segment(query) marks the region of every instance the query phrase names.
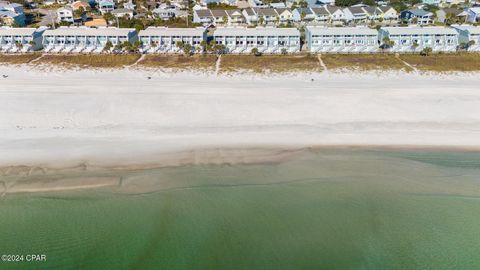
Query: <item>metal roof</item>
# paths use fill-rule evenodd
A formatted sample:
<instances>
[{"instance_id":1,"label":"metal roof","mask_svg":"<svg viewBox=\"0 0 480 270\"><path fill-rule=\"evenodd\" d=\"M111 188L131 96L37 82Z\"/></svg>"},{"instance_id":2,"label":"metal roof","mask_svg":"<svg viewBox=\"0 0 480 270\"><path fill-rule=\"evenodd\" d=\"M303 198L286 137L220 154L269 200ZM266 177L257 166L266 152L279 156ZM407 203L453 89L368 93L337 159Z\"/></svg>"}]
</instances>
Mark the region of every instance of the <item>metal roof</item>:
<instances>
[{"instance_id":1,"label":"metal roof","mask_svg":"<svg viewBox=\"0 0 480 270\"><path fill-rule=\"evenodd\" d=\"M215 17L220 17L227 16L227 14L225 10L221 9L213 9L211 10L210 10L212 15Z\"/></svg>"},{"instance_id":2,"label":"metal roof","mask_svg":"<svg viewBox=\"0 0 480 270\"><path fill-rule=\"evenodd\" d=\"M127 28L105 27L94 28L82 27L65 27L61 27L56 29L46 30L43 35L57 35L61 36L68 35L75 35L82 36L86 35L91 36L125 36L136 30L132 28Z\"/></svg>"},{"instance_id":3,"label":"metal roof","mask_svg":"<svg viewBox=\"0 0 480 270\"><path fill-rule=\"evenodd\" d=\"M398 35L412 35L417 34L421 35L428 34L432 35L437 34L457 34L457 31L452 28L444 27L423 27L415 26L413 27L382 27L381 29L388 32L389 34Z\"/></svg>"},{"instance_id":4,"label":"metal roof","mask_svg":"<svg viewBox=\"0 0 480 270\"><path fill-rule=\"evenodd\" d=\"M201 27L193 28L178 28L158 27L149 27L144 30L139 31L139 36L176 36L174 35L183 36L203 36L203 35L206 30L206 29Z\"/></svg>"},{"instance_id":5,"label":"metal roof","mask_svg":"<svg viewBox=\"0 0 480 270\"><path fill-rule=\"evenodd\" d=\"M426 10L420 9L410 9L412 10L407 10L407 12L409 12L416 16L424 16L433 14L433 13L425 11Z\"/></svg>"},{"instance_id":6,"label":"metal roof","mask_svg":"<svg viewBox=\"0 0 480 270\"><path fill-rule=\"evenodd\" d=\"M314 8L310 9L315 13L313 14L320 15L330 15L329 11L324 7L319 7L321 8Z\"/></svg>"},{"instance_id":7,"label":"metal roof","mask_svg":"<svg viewBox=\"0 0 480 270\"><path fill-rule=\"evenodd\" d=\"M278 15L275 9L271 8L261 8L263 9L258 9L257 12L259 16L276 16Z\"/></svg>"},{"instance_id":8,"label":"metal roof","mask_svg":"<svg viewBox=\"0 0 480 270\"><path fill-rule=\"evenodd\" d=\"M196 16L203 17L211 17L213 16L211 10L209 9L199 9L201 10L197 10L193 11L198 15Z\"/></svg>"},{"instance_id":9,"label":"metal roof","mask_svg":"<svg viewBox=\"0 0 480 270\"><path fill-rule=\"evenodd\" d=\"M378 34L377 30L368 28L369 27L332 27L312 26L307 26L306 29L311 33L315 35L378 35Z\"/></svg>"},{"instance_id":10,"label":"metal roof","mask_svg":"<svg viewBox=\"0 0 480 270\"><path fill-rule=\"evenodd\" d=\"M38 29L34 28L18 28L4 27L0 27L0 36L21 35L19 36L31 36Z\"/></svg>"},{"instance_id":11,"label":"metal roof","mask_svg":"<svg viewBox=\"0 0 480 270\"><path fill-rule=\"evenodd\" d=\"M243 27L220 27L215 30L214 35L217 36L299 36L300 32L295 28L284 28L262 27L251 28Z\"/></svg>"}]
</instances>

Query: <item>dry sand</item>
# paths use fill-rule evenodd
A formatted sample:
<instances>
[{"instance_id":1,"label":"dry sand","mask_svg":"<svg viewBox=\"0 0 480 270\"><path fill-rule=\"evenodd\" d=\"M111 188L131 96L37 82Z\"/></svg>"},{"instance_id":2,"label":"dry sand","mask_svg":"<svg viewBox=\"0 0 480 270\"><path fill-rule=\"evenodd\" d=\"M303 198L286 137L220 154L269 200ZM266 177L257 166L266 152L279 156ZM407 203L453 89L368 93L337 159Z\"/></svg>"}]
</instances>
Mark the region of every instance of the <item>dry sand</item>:
<instances>
[{"instance_id":1,"label":"dry sand","mask_svg":"<svg viewBox=\"0 0 480 270\"><path fill-rule=\"evenodd\" d=\"M76 166L81 163L91 167L118 166L168 165L205 162L226 163L265 161L286 152L265 149L292 149L315 146L361 145L378 146L425 146L430 147L449 146L470 149L480 147L480 76L469 74L443 75L426 75L393 73L375 74L333 74L329 73L270 76L256 76L248 75L222 76L188 73L168 73L151 70L80 70L75 71L41 70L26 66L1 66L0 74L8 74L8 78L0 78L0 166L4 172L25 164L28 172L33 166L48 167ZM242 148L258 149L254 151L242 152Z\"/></svg>"}]
</instances>

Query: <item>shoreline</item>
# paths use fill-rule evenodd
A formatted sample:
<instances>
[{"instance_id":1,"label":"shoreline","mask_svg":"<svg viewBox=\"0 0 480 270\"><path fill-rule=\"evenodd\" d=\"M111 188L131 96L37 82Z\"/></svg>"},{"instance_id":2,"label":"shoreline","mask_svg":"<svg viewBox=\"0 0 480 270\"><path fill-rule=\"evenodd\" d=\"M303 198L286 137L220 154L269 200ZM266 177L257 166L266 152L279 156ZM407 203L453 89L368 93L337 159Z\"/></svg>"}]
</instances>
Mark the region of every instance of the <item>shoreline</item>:
<instances>
[{"instance_id":1,"label":"shoreline","mask_svg":"<svg viewBox=\"0 0 480 270\"><path fill-rule=\"evenodd\" d=\"M257 149L247 148L222 150L231 155L220 157L211 154L218 153L222 149L210 150L204 150L204 158L195 163L185 160L181 153L172 154L176 160L176 164L147 164L143 166L109 167L97 167L81 164L75 167L61 168L54 168L19 166L0 167L0 199L5 196L18 194L63 195L89 190L93 190L110 194L139 195L157 192L206 187L233 187L237 184L226 181L214 184L189 182L177 182L172 180L176 174L191 170L191 166L198 167L201 172L207 168L207 170L243 168L241 166L262 166L271 164L275 166L289 166L286 164L308 164L311 160L322 161L322 169L333 167L337 170L341 171L342 164L350 162L365 162L371 166L377 161L403 164L408 163L419 168L429 167L433 169L435 165L420 161L408 158L409 153L415 157L425 155L428 161L429 154L444 151L454 154L480 154L480 148L471 149L444 147L425 147L419 146L411 147L405 146L401 147L389 146L380 147L360 146L325 146L299 149ZM284 184L289 182L266 182L262 185L275 184ZM404 150L407 156L401 157ZM249 185L248 180L243 185Z\"/></svg>"},{"instance_id":2,"label":"shoreline","mask_svg":"<svg viewBox=\"0 0 480 270\"><path fill-rule=\"evenodd\" d=\"M34 193L39 194L64 194L86 190L94 190L110 192L117 194L140 194L188 188L182 184L176 185L175 182L170 182L168 175L173 170L198 166L205 169L207 165L210 169L221 168L234 168L238 166L253 166L271 164L282 166L283 163L308 161L321 156L323 161L334 162L346 162L355 160L373 162L380 156L382 161L404 162L405 161L416 163L415 159L409 160L395 155L405 151L409 154L415 153L415 156L430 153L436 153L444 151L455 154L467 153L480 154L480 147L471 148L416 146L349 146L343 145L341 146L322 146L292 149L280 148L251 148L196 150L204 153L200 158L186 159L185 153L170 153L170 158L167 163L145 164L141 166L126 166L96 167L85 163L72 167L64 167L14 166L0 167L0 198L9 195ZM163 175L165 169L165 180L156 179ZM225 187L236 185L226 182ZM157 175L157 178L150 179L151 174ZM428 162L418 166L429 166ZM345 160L345 153L348 153L349 158ZM369 160L364 158L370 156L374 159ZM387 153L394 152L392 157ZM284 184L281 181L273 183ZM222 151L223 155L217 155Z\"/></svg>"}]
</instances>

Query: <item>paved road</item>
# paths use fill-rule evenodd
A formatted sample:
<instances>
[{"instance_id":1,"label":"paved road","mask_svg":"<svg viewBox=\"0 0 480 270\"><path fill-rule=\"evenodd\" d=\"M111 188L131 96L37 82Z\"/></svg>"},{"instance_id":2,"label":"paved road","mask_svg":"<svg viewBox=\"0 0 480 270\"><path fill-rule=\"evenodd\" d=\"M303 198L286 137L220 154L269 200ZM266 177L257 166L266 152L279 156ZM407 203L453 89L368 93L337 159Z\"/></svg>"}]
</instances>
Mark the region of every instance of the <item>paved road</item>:
<instances>
[{"instance_id":1,"label":"paved road","mask_svg":"<svg viewBox=\"0 0 480 270\"><path fill-rule=\"evenodd\" d=\"M40 26L46 26L53 23L56 19L56 10L52 10L41 9L37 10L42 14L44 15L41 19Z\"/></svg>"}]
</instances>

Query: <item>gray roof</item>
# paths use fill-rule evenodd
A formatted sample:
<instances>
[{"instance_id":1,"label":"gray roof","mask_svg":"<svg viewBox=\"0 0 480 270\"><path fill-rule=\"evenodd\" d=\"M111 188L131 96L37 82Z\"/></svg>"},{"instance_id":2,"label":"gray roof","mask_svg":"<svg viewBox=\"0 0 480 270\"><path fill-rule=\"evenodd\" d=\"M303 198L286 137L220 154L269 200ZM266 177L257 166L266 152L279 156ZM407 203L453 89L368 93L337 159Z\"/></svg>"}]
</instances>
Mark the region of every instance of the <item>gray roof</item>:
<instances>
[{"instance_id":1,"label":"gray roof","mask_svg":"<svg viewBox=\"0 0 480 270\"><path fill-rule=\"evenodd\" d=\"M133 13L133 10L124 8L118 8L120 9L115 9L112 11L111 12L112 14L127 13Z\"/></svg>"},{"instance_id":2,"label":"gray roof","mask_svg":"<svg viewBox=\"0 0 480 270\"><path fill-rule=\"evenodd\" d=\"M216 9L212 9L211 12L211 14L215 17L222 17L227 16L227 14L225 10Z\"/></svg>"},{"instance_id":3,"label":"gray roof","mask_svg":"<svg viewBox=\"0 0 480 270\"><path fill-rule=\"evenodd\" d=\"M243 10L247 13L248 16L252 16L256 15L256 13L254 9L252 8L247 8Z\"/></svg>"},{"instance_id":4,"label":"gray roof","mask_svg":"<svg viewBox=\"0 0 480 270\"><path fill-rule=\"evenodd\" d=\"M330 5L325 5L327 6L323 6L331 13L333 13L340 9L339 7Z\"/></svg>"},{"instance_id":5,"label":"gray roof","mask_svg":"<svg viewBox=\"0 0 480 270\"><path fill-rule=\"evenodd\" d=\"M199 9L201 10L197 10L193 11L198 15L196 16L203 17L213 17L212 12L211 13L210 9Z\"/></svg>"},{"instance_id":6,"label":"gray roof","mask_svg":"<svg viewBox=\"0 0 480 270\"><path fill-rule=\"evenodd\" d=\"M394 35L412 35L416 34L421 35L428 34L432 35L437 34L457 34L457 31L455 29L447 27L423 27L415 26L413 27L382 27L381 29L388 32L389 34Z\"/></svg>"},{"instance_id":7,"label":"gray roof","mask_svg":"<svg viewBox=\"0 0 480 270\"><path fill-rule=\"evenodd\" d=\"M295 28L285 28L263 27L250 28L244 27L220 27L215 30L214 35L217 36L275 36L299 36L300 32Z\"/></svg>"},{"instance_id":8,"label":"gray roof","mask_svg":"<svg viewBox=\"0 0 480 270\"><path fill-rule=\"evenodd\" d=\"M376 7L366 6L367 7L363 7L364 11L366 11L369 15L373 15L377 14L377 9Z\"/></svg>"},{"instance_id":9,"label":"gray roof","mask_svg":"<svg viewBox=\"0 0 480 270\"><path fill-rule=\"evenodd\" d=\"M276 16L278 15L276 11L274 10L276 9L270 8L260 8L262 9L258 9L257 12L259 16Z\"/></svg>"},{"instance_id":10,"label":"gray roof","mask_svg":"<svg viewBox=\"0 0 480 270\"><path fill-rule=\"evenodd\" d=\"M364 14L366 13L363 9L362 7L355 7L351 6L353 7L349 7L346 9L351 10L349 11L353 14Z\"/></svg>"},{"instance_id":11,"label":"gray roof","mask_svg":"<svg viewBox=\"0 0 480 270\"><path fill-rule=\"evenodd\" d=\"M291 14L291 10L288 8L276 8L276 10L279 15L283 13L285 11L289 11Z\"/></svg>"},{"instance_id":12,"label":"gray roof","mask_svg":"<svg viewBox=\"0 0 480 270\"><path fill-rule=\"evenodd\" d=\"M68 35L72 35L85 36L83 35L92 36L126 36L130 33L136 30L132 28L127 28L105 27L94 28L82 27L72 27L62 26L59 28L46 30L43 35L57 35L61 36Z\"/></svg>"},{"instance_id":13,"label":"gray roof","mask_svg":"<svg viewBox=\"0 0 480 270\"><path fill-rule=\"evenodd\" d=\"M430 12L428 12L422 9L414 9L410 10L407 10L411 13L416 16L424 16L429 14L433 14Z\"/></svg>"},{"instance_id":14,"label":"gray roof","mask_svg":"<svg viewBox=\"0 0 480 270\"><path fill-rule=\"evenodd\" d=\"M141 30L138 35L141 36L172 36L176 35L181 36L201 36L205 33L206 29L201 27L193 28L178 28L158 27L149 27L144 30Z\"/></svg>"},{"instance_id":15,"label":"gray roof","mask_svg":"<svg viewBox=\"0 0 480 270\"><path fill-rule=\"evenodd\" d=\"M297 10L299 14L305 13L303 14L308 15L313 14L310 8L298 8L295 10Z\"/></svg>"},{"instance_id":16,"label":"gray roof","mask_svg":"<svg viewBox=\"0 0 480 270\"><path fill-rule=\"evenodd\" d=\"M311 33L315 35L374 35L378 35L378 34L377 30L368 28L369 27L333 27L311 26L307 26L306 29Z\"/></svg>"},{"instance_id":17,"label":"gray roof","mask_svg":"<svg viewBox=\"0 0 480 270\"><path fill-rule=\"evenodd\" d=\"M391 9L393 8L390 6L380 6L378 7L377 7L380 11L385 12L386 12Z\"/></svg>"},{"instance_id":18,"label":"gray roof","mask_svg":"<svg viewBox=\"0 0 480 270\"><path fill-rule=\"evenodd\" d=\"M330 14L326 8L322 7L318 8L312 8L313 13L315 13L317 15L330 15Z\"/></svg>"},{"instance_id":19,"label":"gray roof","mask_svg":"<svg viewBox=\"0 0 480 270\"><path fill-rule=\"evenodd\" d=\"M35 28L18 28L4 27L0 27L0 36L8 36L13 35L28 36L33 35L34 32L38 30Z\"/></svg>"}]
</instances>

